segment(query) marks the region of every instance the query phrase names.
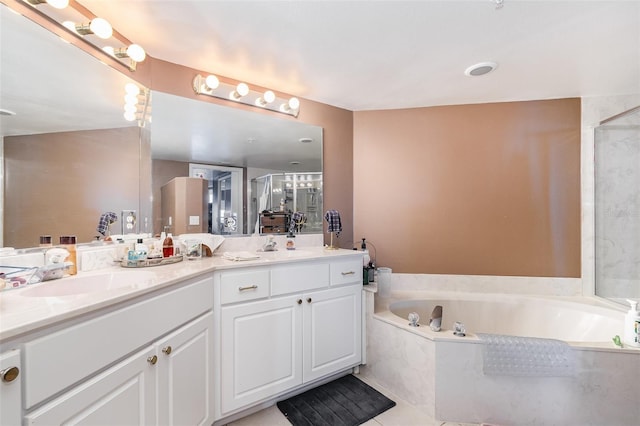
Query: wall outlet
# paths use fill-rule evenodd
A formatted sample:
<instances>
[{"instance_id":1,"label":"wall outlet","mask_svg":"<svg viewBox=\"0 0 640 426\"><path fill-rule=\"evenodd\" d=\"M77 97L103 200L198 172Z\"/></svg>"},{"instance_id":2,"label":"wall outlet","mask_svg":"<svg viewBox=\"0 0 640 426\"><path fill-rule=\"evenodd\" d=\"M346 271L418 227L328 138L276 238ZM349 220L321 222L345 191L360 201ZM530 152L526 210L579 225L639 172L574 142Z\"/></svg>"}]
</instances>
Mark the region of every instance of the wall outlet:
<instances>
[{"instance_id":1,"label":"wall outlet","mask_svg":"<svg viewBox=\"0 0 640 426\"><path fill-rule=\"evenodd\" d=\"M122 234L137 233L137 218L135 210L122 210L121 214L121 218Z\"/></svg>"},{"instance_id":2,"label":"wall outlet","mask_svg":"<svg viewBox=\"0 0 640 426\"><path fill-rule=\"evenodd\" d=\"M199 225L200 223L200 217L198 216L189 216L189 225Z\"/></svg>"}]
</instances>

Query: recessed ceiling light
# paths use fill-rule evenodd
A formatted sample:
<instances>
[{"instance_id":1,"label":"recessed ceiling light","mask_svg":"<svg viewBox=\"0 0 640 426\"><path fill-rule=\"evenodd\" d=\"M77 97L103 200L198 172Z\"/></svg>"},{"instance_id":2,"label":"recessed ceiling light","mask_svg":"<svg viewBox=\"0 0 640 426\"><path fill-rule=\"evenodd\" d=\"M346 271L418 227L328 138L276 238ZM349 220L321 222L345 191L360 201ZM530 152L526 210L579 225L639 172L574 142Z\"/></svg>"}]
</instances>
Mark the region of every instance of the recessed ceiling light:
<instances>
[{"instance_id":1,"label":"recessed ceiling light","mask_svg":"<svg viewBox=\"0 0 640 426\"><path fill-rule=\"evenodd\" d=\"M498 65L494 62L483 62L472 65L465 70L465 75L470 76L481 76L489 73L496 69Z\"/></svg>"},{"instance_id":2,"label":"recessed ceiling light","mask_svg":"<svg viewBox=\"0 0 640 426\"><path fill-rule=\"evenodd\" d=\"M298 165L301 163L298 161L292 161L288 164L293 165Z\"/></svg>"},{"instance_id":3,"label":"recessed ceiling light","mask_svg":"<svg viewBox=\"0 0 640 426\"><path fill-rule=\"evenodd\" d=\"M12 111L5 109L0 109L0 115L5 116L12 116L16 115L16 113Z\"/></svg>"},{"instance_id":4,"label":"recessed ceiling light","mask_svg":"<svg viewBox=\"0 0 640 426\"><path fill-rule=\"evenodd\" d=\"M302 138L300 138L299 141L301 143L310 143L314 140L312 138L304 137Z\"/></svg>"}]
</instances>

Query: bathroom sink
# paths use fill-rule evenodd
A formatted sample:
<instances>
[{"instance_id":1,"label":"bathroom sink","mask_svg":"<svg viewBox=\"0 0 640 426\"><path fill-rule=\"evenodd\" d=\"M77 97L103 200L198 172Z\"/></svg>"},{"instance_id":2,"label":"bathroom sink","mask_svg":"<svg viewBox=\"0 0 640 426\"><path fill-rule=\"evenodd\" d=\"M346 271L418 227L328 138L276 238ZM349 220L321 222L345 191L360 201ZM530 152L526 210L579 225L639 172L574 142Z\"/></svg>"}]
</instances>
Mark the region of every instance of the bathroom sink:
<instances>
[{"instance_id":1,"label":"bathroom sink","mask_svg":"<svg viewBox=\"0 0 640 426\"><path fill-rule=\"evenodd\" d=\"M19 294L25 297L60 297L80 295L111 290L126 287L133 288L144 285L150 284L154 278L154 274L146 271L112 271L108 272L86 275L81 275L48 281L21 290Z\"/></svg>"}]
</instances>

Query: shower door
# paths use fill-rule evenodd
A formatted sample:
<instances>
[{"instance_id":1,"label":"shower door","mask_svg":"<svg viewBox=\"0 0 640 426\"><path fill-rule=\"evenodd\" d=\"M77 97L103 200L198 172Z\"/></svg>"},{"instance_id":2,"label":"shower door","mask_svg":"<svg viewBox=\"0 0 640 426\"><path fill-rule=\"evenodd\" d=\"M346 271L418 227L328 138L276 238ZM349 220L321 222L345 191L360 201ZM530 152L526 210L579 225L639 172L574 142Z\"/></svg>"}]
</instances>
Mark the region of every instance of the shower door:
<instances>
[{"instance_id":1,"label":"shower door","mask_svg":"<svg viewBox=\"0 0 640 426\"><path fill-rule=\"evenodd\" d=\"M640 298L640 106L625 113L604 121L595 130L595 274L596 295L624 303L626 298Z\"/></svg>"}]
</instances>

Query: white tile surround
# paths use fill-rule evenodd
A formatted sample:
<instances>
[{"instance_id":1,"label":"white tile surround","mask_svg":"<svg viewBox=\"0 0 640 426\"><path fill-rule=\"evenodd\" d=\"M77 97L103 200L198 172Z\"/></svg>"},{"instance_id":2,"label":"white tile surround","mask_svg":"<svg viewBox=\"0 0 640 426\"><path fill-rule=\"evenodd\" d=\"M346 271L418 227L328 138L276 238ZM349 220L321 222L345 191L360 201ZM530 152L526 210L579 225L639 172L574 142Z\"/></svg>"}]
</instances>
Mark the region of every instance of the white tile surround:
<instances>
[{"instance_id":1,"label":"white tile surround","mask_svg":"<svg viewBox=\"0 0 640 426\"><path fill-rule=\"evenodd\" d=\"M374 315L374 292L366 291L366 306L367 365L361 368L363 374L437 421L510 425L636 425L640 415L638 400L640 392L640 350L618 350L611 344L606 348L572 347L576 363L575 373L568 377L517 377L484 375L482 345L477 341L432 340L404 325L385 319L385 311ZM419 297L420 292L446 289L450 292L482 291L482 286L492 277L462 277L448 276L443 278L392 274L392 297ZM506 285L508 280L499 276L494 289ZM522 282L515 286L527 290L527 279L515 279ZM528 289L533 292L537 279L532 279ZM561 282L554 282L549 285L549 292ZM461 279L460 283L452 285L456 279Z\"/></svg>"}]
</instances>

